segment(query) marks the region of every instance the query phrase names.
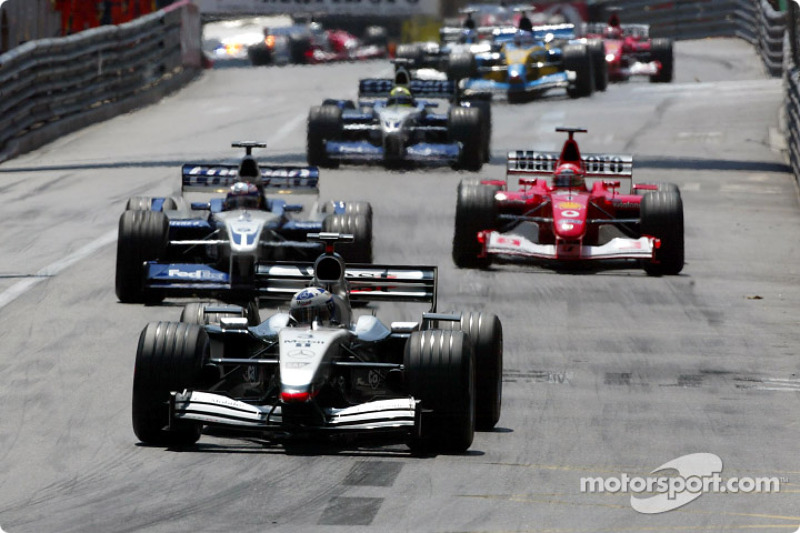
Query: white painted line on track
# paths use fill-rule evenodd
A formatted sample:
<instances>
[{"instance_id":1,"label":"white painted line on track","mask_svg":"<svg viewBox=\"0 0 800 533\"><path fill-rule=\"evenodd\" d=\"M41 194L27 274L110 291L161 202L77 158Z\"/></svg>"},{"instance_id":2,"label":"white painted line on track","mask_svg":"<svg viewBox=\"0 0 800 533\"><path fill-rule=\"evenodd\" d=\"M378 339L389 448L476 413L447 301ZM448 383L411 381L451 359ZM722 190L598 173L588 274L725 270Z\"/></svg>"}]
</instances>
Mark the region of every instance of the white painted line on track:
<instances>
[{"instance_id":1,"label":"white painted line on track","mask_svg":"<svg viewBox=\"0 0 800 533\"><path fill-rule=\"evenodd\" d=\"M49 278L57 275L68 268L117 240L117 229L114 229L82 247L66 257L43 268L30 278L27 278L16 283L0 294L0 309L9 304L39 283Z\"/></svg>"}]
</instances>

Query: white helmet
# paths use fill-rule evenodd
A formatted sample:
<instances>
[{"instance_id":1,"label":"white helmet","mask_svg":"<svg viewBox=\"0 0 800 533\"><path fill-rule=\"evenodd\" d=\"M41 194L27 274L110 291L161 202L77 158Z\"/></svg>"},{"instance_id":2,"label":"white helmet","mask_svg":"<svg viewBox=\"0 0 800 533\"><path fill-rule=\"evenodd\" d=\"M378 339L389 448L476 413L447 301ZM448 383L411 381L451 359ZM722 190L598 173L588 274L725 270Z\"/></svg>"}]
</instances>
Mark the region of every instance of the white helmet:
<instances>
[{"instance_id":1,"label":"white helmet","mask_svg":"<svg viewBox=\"0 0 800 533\"><path fill-rule=\"evenodd\" d=\"M321 325L328 325L339 322L339 318L333 297L329 291L316 287L309 287L295 294L292 298L290 306L290 315L298 324L310 324L314 321Z\"/></svg>"}]
</instances>

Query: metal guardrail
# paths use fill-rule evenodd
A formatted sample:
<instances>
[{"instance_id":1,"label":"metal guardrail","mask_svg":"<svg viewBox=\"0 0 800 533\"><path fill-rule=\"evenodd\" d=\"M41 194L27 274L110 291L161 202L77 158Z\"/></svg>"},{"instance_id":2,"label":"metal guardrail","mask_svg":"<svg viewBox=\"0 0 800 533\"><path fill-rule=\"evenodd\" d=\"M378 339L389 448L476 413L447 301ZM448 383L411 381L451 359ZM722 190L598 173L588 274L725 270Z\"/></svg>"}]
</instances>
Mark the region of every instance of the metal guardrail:
<instances>
[{"instance_id":1,"label":"metal guardrail","mask_svg":"<svg viewBox=\"0 0 800 533\"><path fill-rule=\"evenodd\" d=\"M788 149L788 156L795 178L800 182L800 5L797 0L789 2L787 11L786 54L784 82L785 88L785 132Z\"/></svg>"},{"instance_id":2,"label":"metal guardrail","mask_svg":"<svg viewBox=\"0 0 800 533\"><path fill-rule=\"evenodd\" d=\"M199 14L187 0L167 9L119 26L106 26L82 32L68 37L45 39L28 42L0 56L0 161L4 160L48 142L68 132L148 103L181 86L194 76L199 66L200 38ZM196 59L186 53L193 46L197 49ZM193 24L192 9L198 20Z\"/></svg>"}]
</instances>

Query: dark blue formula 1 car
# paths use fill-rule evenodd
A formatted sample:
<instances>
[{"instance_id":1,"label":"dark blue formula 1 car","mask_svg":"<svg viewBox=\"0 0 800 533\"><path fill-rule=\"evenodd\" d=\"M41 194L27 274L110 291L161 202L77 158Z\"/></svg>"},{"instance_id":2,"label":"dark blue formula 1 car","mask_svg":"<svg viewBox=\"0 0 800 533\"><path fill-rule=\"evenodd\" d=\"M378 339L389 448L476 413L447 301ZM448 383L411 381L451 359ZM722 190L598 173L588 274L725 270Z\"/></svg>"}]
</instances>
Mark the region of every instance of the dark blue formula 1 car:
<instances>
[{"instance_id":1,"label":"dark blue formula 1 car","mask_svg":"<svg viewBox=\"0 0 800 533\"><path fill-rule=\"evenodd\" d=\"M259 165L251 154L253 147L264 147L264 143L242 142L232 146L245 148L247 153L238 165L186 164L182 166L182 196L165 198L135 197L130 199L120 219L116 272L116 294L121 302L132 303L159 302L167 296L189 296L201 294L234 303L241 301L238 294L251 291L258 263L269 260L311 260L321 251L320 244L307 241L307 233L330 231L354 234L354 242L341 246L341 254L353 263L370 263L372 259L372 208L368 202L326 202L304 217L299 215L305 210L304 204L290 204L284 199L288 193L318 193L319 169L312 167ZM204 201L188 202L183 193L205 193ZM219 197L208 198L209 193L225 193Z\"/></svg>"},{"instance_id":2,"label":"dark blue formula 1 car","mask_svg":"<svg viewBox=\"0 0 800 533\"><path fill-rule=\"evenodd\" d=\"M449 165L456 169L478 171L489 156L490 130L488 110L480 108L480 102L488 107L488 102L459 101L456 83L448 80L411 80L409 74L400 69L394 79L360 79L358 102L330 99L310 110L307 135L307 159L309 164L325 167L337 167L340 162L353 163L375 163L393 167L426 164ZM450 107L444 112L436 112L439 103L421 98L450 100Z\"/></svg>"}]
</instances>

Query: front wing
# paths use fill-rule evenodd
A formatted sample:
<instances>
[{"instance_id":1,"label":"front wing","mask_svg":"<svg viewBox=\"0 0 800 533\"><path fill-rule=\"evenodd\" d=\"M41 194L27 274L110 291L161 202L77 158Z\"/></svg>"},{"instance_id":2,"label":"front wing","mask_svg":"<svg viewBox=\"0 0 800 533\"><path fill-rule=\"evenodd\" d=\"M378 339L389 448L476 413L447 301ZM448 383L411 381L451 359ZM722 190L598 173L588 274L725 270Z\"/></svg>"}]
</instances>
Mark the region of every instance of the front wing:
<instances>
[{"instance_id":1,"label":"front wing","mask_svg":"<svg viewBox=\"0 0 800 533\"><path fill-rule=\"evenodd\" d=\"M170 421L191 420L214 426L243 430L277 431L284 432L294 429L332 433L339 432L397 431L407 433L416 433L420 429L421 403L413 398L403 398L373 401L345 408L321 407L325 421L320 425L311 425L300 428L287 427L283 420L281 405L256 405L236 400L224 395L195 391L173 392L170 402Z\"/></svg>"},{"instance_id":2,"label":"front wing","mask_svg":"<svg viewBox=\"0 0 800 533\"><path fill-rule=\"evenodd\" d=\"M573 71L564 71L551 74L545 75L533 80L527 80L522 83L517 83L501 82L493 80L481 78L468 79L463 81L463 91L466 95L490 92L493 93L526 93L541 92L552 89L564 88L568 88L576 81L576 73Z\"/></svg>"},{"instance_id":3,"label":"front wing","mask_svg":"<svg viewBox=\"0 0 800 533\"><path fill-rule=\"evenodd\" d=\"M520 235L488 231L479 233L479 238L484 244L483 255L504 255L543 260L564 261L580 261L630 259L650 260L654 259L656 249L660 246L660 241L652 237L644 236L637 239L619 237L611 240L606 244L594 246L570 243L548 244L535 243Z\"/></svg>"},{"instance_id":4,"label":"front wing","mask_svg":"<svg viewBox=\"0 0 800 533\"><path fill-rule=\"evenodd\" d=\"M383 146L377 146L365 141L344 142L328 141L325 146L328 157L342 161L363 162L383 162L386 158ZM461 150L460 145L456 143L417 143L406 147L403 160L410 162L427 163L441 162L446 163L457 161Z\"/></svg>"}]
</instances>

